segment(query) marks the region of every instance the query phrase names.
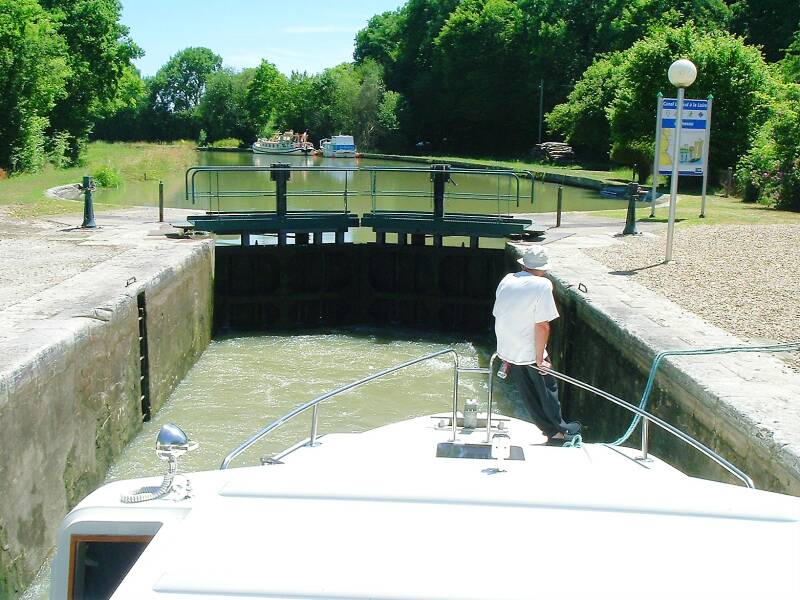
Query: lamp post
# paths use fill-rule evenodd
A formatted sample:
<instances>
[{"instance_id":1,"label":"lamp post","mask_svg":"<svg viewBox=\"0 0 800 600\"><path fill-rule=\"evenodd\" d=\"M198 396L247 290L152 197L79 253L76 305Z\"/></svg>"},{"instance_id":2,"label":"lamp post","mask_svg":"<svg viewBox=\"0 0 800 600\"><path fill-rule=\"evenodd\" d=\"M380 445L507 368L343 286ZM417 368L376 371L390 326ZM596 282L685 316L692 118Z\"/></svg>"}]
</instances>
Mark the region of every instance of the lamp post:
<instances>
[{"instance_id":1,"label":"lamp post","mask_svg":"<svg viewBox=\"0 0 800 600\"><path fill-rule=\"evenodd\" d=\"M670 66L668 72L669 81L677 88L677 101L671 177L670 200L665 263L672 261L672 252L679 172L680 144L684 95L685 89L694 83L697 75L697 70L694 64L686 59L679 59Z\"/></svg>"}]
</instances>

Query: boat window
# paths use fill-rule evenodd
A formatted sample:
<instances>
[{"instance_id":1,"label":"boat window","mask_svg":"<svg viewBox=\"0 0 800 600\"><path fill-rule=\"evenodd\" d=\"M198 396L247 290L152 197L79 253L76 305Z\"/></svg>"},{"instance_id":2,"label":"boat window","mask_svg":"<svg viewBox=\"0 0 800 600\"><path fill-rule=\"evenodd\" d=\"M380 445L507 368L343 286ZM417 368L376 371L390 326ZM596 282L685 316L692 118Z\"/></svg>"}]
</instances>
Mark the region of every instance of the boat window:
<instances>
[{"instance_id":1,"label":"boat window","mask_svg":"<svg viewBox=\"0 0 800 600\"><path fill-rule=\"evenodd\" d=\"M152 538L151 536L95 536L73 536L71 542L69 592L67 597L71 600L106 600L110 598Z\"/></svg>"},{"instance_id":2,"label":"boat window","mask_svg":"<svg viewBox=\"0 0 800 600\"><path fill-rule=\"evenodd\" d=\"M442 442L437 445L436 457L453 458L482 459L491 460L492 445L483 444L455 444L451 442ZM521 446L510 446L511 453L508 460L525 460L524 453Z\"/></svg>"}]
</instances>

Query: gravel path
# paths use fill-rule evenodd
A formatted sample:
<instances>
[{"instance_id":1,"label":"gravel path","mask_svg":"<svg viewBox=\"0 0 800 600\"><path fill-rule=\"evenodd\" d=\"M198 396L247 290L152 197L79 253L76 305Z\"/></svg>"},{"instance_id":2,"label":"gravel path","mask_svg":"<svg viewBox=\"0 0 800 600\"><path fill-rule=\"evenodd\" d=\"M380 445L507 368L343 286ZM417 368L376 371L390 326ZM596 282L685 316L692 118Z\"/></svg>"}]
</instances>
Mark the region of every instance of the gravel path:
<instances>
[{"instance_id":1,"label":"gravel path","mask_svg":"<svg viewBox=\"0 0 800 600\"><path fill-rule=\"evenodd\" d=\"M665 296L691 312L748 342L778 341L783 342L800 340L800 225L732 225L728 226L702 226L676 229L673 250L674 263L663 265L666 233L621 238L622 243L606 247L585 249L584 253L609 267L611 273L634 281ZM795 369L800 370L800 353L781 354Z\"/></svg>"}]
</instances>

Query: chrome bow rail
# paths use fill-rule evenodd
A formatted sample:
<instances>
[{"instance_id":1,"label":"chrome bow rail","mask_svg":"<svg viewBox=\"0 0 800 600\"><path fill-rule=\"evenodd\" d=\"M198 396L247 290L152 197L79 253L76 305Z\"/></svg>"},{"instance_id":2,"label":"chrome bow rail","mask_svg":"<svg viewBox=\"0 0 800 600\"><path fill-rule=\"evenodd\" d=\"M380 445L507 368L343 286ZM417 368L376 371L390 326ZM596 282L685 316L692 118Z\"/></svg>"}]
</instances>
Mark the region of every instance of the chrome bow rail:
<instances>
[{"instance_id":1,"label":"chrome bow rail","mask_svg":"<svg viewBox=\"0 0 800 600\"><path fill-rule=\"evenodd\" d=\"M490 357L488 368L460 367L458 353L452 348L447 348L408 361L373 374L321 395L300 406L260 430L227 455L221 463L220 469L227 469L235 458L271 432L305 411L312 409L312 418L310 438L299 445L315 446L318 435L318 407L321 402L375 380L417 364L450 354L453 361L452 430L452 441L456 441L457 429L459 373L473 373L488 374L487 414L486 425L486 442L491 443L493 396L493 388L495 372L494 365L498 358L496 353ZM641 456L637 459L647 461L649 450L649 423L651 422L700 452L741 481L749 488L755 487L751 478L731 463L697 440L656 416L611 394L600 389L552 369L543 367L533 367L544 373L549 374L564 382L592 393L640 416L642 421Z\"/></svg>"}]
</instances>

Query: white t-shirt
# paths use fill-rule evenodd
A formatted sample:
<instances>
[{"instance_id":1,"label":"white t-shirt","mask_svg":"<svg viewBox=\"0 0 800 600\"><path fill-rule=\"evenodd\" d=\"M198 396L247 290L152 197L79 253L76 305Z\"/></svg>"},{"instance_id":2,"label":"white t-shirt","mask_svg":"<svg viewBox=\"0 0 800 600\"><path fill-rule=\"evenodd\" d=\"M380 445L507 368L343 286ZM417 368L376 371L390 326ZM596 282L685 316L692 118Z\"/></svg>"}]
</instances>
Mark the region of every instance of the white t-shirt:
<instances>
[{"instance_id":1,"label":"white t-shirt","mask_svg":"<svg viewBox=\"0 0 800 600\"><path fill-rule=\"evenodd\" d=\"M497 353L500 358L514 364L531 364L535 362L535 324L553 320L559 316L553 296L551 280L522 271L506 275L498 286L493 312L495 319L495 329L497 340Z\"/></svg>"}]
</instances>

